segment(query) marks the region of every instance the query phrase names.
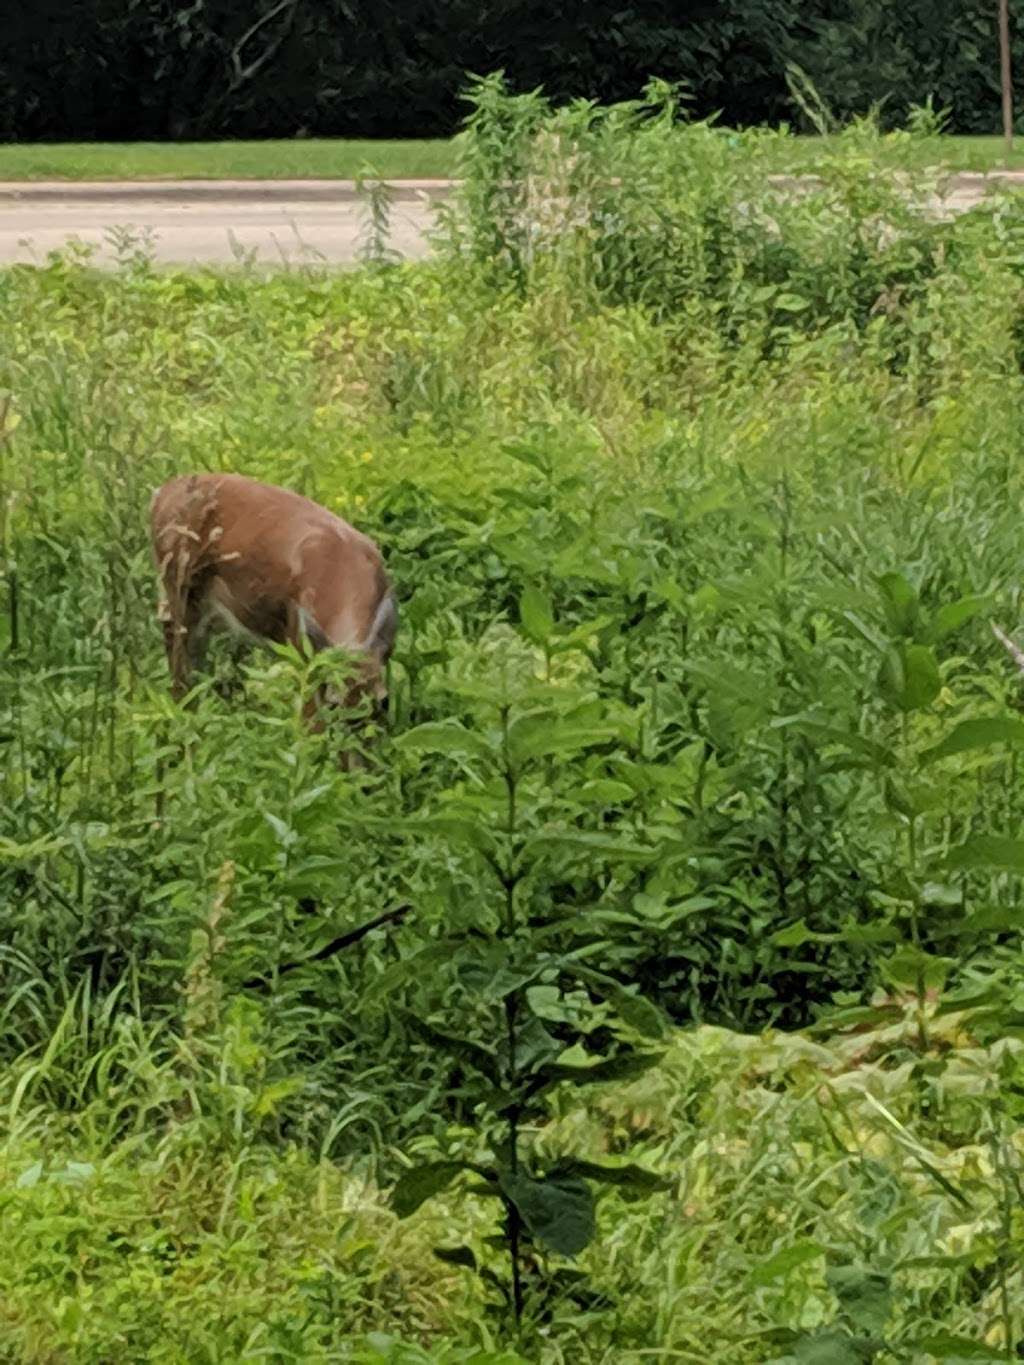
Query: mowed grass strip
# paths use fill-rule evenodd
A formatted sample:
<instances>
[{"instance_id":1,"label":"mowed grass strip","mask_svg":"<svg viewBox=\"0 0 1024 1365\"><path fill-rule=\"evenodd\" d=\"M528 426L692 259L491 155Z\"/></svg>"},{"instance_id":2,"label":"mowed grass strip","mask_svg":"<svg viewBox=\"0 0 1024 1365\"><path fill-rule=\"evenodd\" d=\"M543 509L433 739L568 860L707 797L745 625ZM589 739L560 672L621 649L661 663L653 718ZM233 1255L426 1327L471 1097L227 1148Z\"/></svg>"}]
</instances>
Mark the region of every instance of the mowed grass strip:
<instances>
[{"instance_id":1,"label":"mowed grass strip","mask_svg":"<svg viewBox=\"0 0 1024 1365\"><path fill-rule=\"evenodd\" d=\"M35 181L39 180L100 181L219 179L260 180L353 179L364 169L389 179L444 179L452 173L454 159L452 143L447 140L395 141L314 139L194 143L54 144L12 144L0 146L0 181Z\"/></svg>"}]
</instances>

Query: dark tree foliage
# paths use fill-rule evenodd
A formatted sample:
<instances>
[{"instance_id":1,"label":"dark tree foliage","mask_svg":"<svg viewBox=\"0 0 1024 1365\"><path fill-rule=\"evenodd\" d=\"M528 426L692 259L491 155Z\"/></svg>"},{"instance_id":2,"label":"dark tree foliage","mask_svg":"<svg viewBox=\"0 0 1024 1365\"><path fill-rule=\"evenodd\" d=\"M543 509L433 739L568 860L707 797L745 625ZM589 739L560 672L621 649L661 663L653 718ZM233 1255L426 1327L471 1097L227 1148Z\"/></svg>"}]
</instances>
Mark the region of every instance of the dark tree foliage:
<instances>
[{"instance_id":1,"label":"dark tree foliage","mask_svg":"<svg viewBox=\"0 0 1024 1365\"><path fill-rule=\"evenodd\" d=\"M634 98L651 75L687 84L694 115L720 114L734 125L800 119L785 82L787 63L798 62L839 118L881 102L883 119L897 121L929 95L951 108L956 132L992 132L999 124L999 93L995 4L984 0L772 0L638 0L568 0L560 6L533 0L158 0L8 0L0 58L0 138L27 140L115 140L324 135L407 137L447 135L460 124L465 76L504 68L513 89L543 88L557 102L580 96L605 102ZM1018 39L1018 63L1024 58L1024 39Z\"/></svg>"}]
</instances>

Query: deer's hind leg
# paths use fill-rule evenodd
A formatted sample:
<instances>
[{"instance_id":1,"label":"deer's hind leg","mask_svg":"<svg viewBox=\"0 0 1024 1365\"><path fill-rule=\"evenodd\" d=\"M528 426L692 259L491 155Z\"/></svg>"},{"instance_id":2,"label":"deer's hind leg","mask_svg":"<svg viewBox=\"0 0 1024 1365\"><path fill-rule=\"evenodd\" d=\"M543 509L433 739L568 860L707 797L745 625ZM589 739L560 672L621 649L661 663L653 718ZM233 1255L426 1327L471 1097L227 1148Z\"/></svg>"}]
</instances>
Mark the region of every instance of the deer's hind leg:
<instances>
[{"instance_id":1,"label":"deer's hind leg","mask_svg":"<svg viewBox=\"0 0 1024 1365\"><path fill-rule=\"evenodd\" d=\"M162 626L164 643L171 680L173 698L180 702L189 691L194 673L204 669L210 626L210 615L205 591L198 587L191 587L173 594L168 591L158 610Z\"/></svg>"}]
</instances>

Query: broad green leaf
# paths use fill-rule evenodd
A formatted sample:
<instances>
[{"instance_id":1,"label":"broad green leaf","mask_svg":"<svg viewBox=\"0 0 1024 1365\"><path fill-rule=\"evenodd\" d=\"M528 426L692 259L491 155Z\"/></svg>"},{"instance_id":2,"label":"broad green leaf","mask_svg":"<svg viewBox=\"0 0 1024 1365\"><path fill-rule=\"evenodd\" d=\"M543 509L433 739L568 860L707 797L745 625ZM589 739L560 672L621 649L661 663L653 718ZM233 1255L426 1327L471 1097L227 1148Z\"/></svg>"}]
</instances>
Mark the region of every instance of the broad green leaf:
<instances>
[{"instance_id":1,"label":"broad green leaf","mask_svg":"<svg viewBox=\"0 0 1024 1365\"><path fill-rule=\"evenodd\" d=\"M602 994L612 1005L623 1022L646 1038L656 1040L664 1037L668 1027L668 1023L661 1011L650 1001L638 993L637 987L627 988L610 976L579 964L573 964L566 969L581 980L593 983Z\"/></svg>"},{"instance_id":2,"label":"broad green leaf","mask_svg":"<svg viewBox=\"0 0 1024 1365\"><path fill-rule=\"evenodd\" d=\"M651 593L680 613L685 612L686 598L683 589L678 579L670 574L664 574L649 585Z\"/></svg>"},{"instance_id":3,"label":"broad green leaf","mask_svg":"<svg viewBox=\"0 0 1024 1365\"><path fill-rule=\"evenodd\" d=\"M907 943L900 946L881 966L887 980L897 986L915 988L919 980L928 988L941 988L955 965L953 960L930 953L911 943Z\"/></svg>"},{"instance_id":4,"label":"broad green leaf","mask_svg":"<svg viewBox=\"0 0 1024 1365\"><path fill-rule=\"evenodd\" d=\"M921 896L922 902L932 907L951 908L960 908L964 899L961 887L945 883L928 882L922 887Z\"/></svg>"},{"instance_id":5,"label":"broad green leaf","mask_svg":"<svg viewBox=\"0 0 1024 1365\"><path fill-rule=\"evenodd\" d=\"M691 617L698 618L711 615L718 610L722 598L718 588L713 584L708 583L703 585L689 596L687 604Z\"/></svg>"},{"instance_id":6,"label":"broad green leaf","mask_svg":"<svg viewBox=\"0 0 1024 1365\"><path fill-rule=\"evenodd\" d=\"M557 637L556 645L559 653L587 643L591 638L598 635L609 627L618 625L617 618L610 616L603 616L582 623Z\"/></svg>"},{"instance_id":7,"label":"broad green leaf","mask_svg":"<svg viewBox=\"0 0 1024 1365\"><path fill-rule=\"evenodd\" d=\"M631 1163L609 1166L575 1158L570 1158L560 1164L570 1172L593 1182L620 1188L652 1193L671 1190L675 1184L675 1178L661 1175Z\"/></svg>"},{"instance_id":8,"label":"broad green leaf","mask_svg":"<svg viewBox=\"0 0 1024 1365\"><path fill-rule=\"evenodd\" d=\"M550 1064L540 1069L536 1077L546 1085L561 1082L569 1082L578 1086L613 1081L628 1081L636 1078L659 1063L662 1053L626 1053L588 1065L571 1065L563 1063Z\"/></svg>"},{"instance_id":9,"label":"broad green leaf","mask_svg":"<svg viewBox=\"0 0 1024 1365\"><path fill-rule=\"evenodd\" d=\"M263 811L264 819L273 831L279 844L284 848L292 846L298 838L296 831L284 821L269 811Z\"/></svg>"},{"instance_id":10,"label":"broad green leaf","mask_svg":"<svg viewBox=\"0 0 1024 1365\"><path fill-rule=\"evenodd\" d=\"M911 1256L900 1259L896 1267L900 1270L921 1268L922 1269L932 1268L953 1269L975 1266L979 1263L979 1250L975 1250L956 1254Z\"/></svg>"},{"instance_id":11,"label":"broad green leaf","mask_svg":"<svg viewBox=\"0 0 1024 1365\"><path fill-rule=\"evenodd\" d=\"M469 729L456 720L424 723L398 736L393 743L398 748L404 750L466 756L493 763L495 752L484 735Z\"/></svg>"},{"instance_id":12,"label":"broad green leaf","mask_svg":"<svg viewBox=\"0 0 1024 1365\"><path fill-rule=\"evenodd\" d=\"M781 947L799 947L817 937L808 927L804 919L800 918L788 926L773 933L770 940L775 945Z\"/></svg>"},{"instance_id":13,"label":"broad green leaf","mask_svg":"<svg viewBox=\"0 0 1024 1365\"><path fill-rule=\"evenodd\" d=\"M784 292L777 295L774 300L775 307L786 312L798 312L807 309L810 305L809 299L791 292Z\"/></svg>"},{"instance_id":14,"label":"broad green leaf","mask_svg":"<svg viewBox=\"0 0 1024 1365\"><path fill-rule=\"evenodd\" d=\"M945 861L948 867L961 870L1000 870L1024 873L1024 840L992 835L978 835L951 850Z\"/></svg>"},{"instance_id":15,"label":"broad green leaf","mask_svg":"<svg viewBox=\"0 0 1024 1365\"><path fill-rule=\"evenodd\" d=\"M630 841L610 833L566 830L538 835L529 840L526 847L528 854L541 855L562 852L577 856L585 854L600 855L608 862L647 862L655 857L656 850Z\"/></svg>"},{"instance_id":16,"label":"broad green leaf","mask_svg":"<svg viewBox=\"0 0 1024 1365\"><path fill-rule=\"evenodd\" d=\"M802 1240L781 1249L752 1270L748 1278L751 1286L761 1286L788 1275L791 1271L807 1262L825 1256L825 1248L818 1243L810 1240Z\"/></svg>"},{"instance_id":17,"label":"broad green leaf","mask_svg":"<svg viewBox=\"0 0 1024 1365\"><path fill-rule=\"evenodd\" d=\"M979 907L967 913L955 923L950 923L947 927L947 934L984 935L1007 932L1019 935L1021 924L1021 915L1017 907L988 904Z\"/></svg>"},{"instance_id":18,"label":"broad green leaf","mask_svg":"<svg viewBox=\"0 0 1024 1365\"><path fill-rule=\"evenodd\" d=\"M477 1270L477 1261L474 1253L469 1247L461 1246L452 1248L442 1247L433 1247L434 1255L445 1263Z\"/></svg>"},{"instance_id":19,"label":"broad green leaf","mask_svg":"<svg viewBox=\"0 0 1024 1365\"><path fill-rule=\"evenodd\" d=\"M904 649L904 668L905 690L901 708L909 711L922 709L933 702L941 690L941 678L933 651L927 645L913 644Z\"/></svg>"},{"instance_id":20,"label":"broad green leaf","mask_svg":"<svg viewBox=\"0 0 1024 1365\"><path fill-rule=\"evenodd\" d=\"M921 754L921 762L928 763L953 755L999 744L1024 745L1024 722L1006 717L968 720L961 722L937 744Z\"/></svg>"},{"instance_id":21,"label":"broad green leaf","mask_svg":"<svg viewBox=\"0 0 1024 1365\"><path fill-rule=\"evenodd\" d=\"M552 468L551 456L532 447L516 442L507 442L501 447L504 453L538 471L546 477L550 475Z\"/></svg>"},{"instance_id":22,"label":"broad green leaf","mask_svg":"<svg viewBox=\"0 0 1024 1365\"><path fill-rule=\"evenodd\" d=\"M65 1167L52 1173L52 1178L56 1183L71 1185L80 1184L95 1174L95 1167L93 1163L85 1162L68 1161Z\"/></svg>"},{"instance_id":23,"label":"broad green leaf","mask_svg":"<svg viewBox=\"0 0 1024 1365\"><path fill-rule=\"evenodd\" d=\"M910 583L899 573L887 573L878 578L883 607L891 633L898 637L912 637L919 613L919 606L917 593Z\"/></svg>"},{"instance_id":24,"label":"broad green leaf","mask_svg":"<svg viewBox=\"0 0 1024 1365\"><path fill-rule=\"evenodd\" d=\"M971 596L943 606L934 615L928 637L934 641L939 641L956 632L962 626L992 606L992 599L984 596Z\"/></svg>"},{"instance_id":25,"label":"broad green leaf","mask_svg":"<svg viewBox=\"0 0 1024 1365\"><path fill-rule=\"evenodd\" d=\"M640 892L633 897L632 910L639 917L646 921L657 924L662 927L674 927L680 925L687 919L702 912L715 909L719 902L716 898L702 895L692 896L677 902L668 902L662 897L657 897Z\"/></svg>"},{"instance_id":26,"label":"broad green leaf","mask_svg":"<svg viewBox=\"0 0 1024 1365\"><path fill-rule=\"evenodd\" d=\"M326 797L328 798L328 804L333 804L333 798L331 794L334 788L328 783L322 783L313 786L296 796L290 805L293 812L308 810Z\"/></svg>"},{"instance_id":27,"label":"broad green leaf","mask_svg":"<svg viewBox=\"0 0 1024 1365\"><path fill-rule=\"evenodd\" d=\"M509 728L509 747L511 760L517 764L540 757L567 756L590 747L614 741L621 736L617 727L606 725L580 724L550 716L530 715L518 718Z\"/></svg>"},{"instance_id":28,"label":"broad green leaf","mask_svg":"<svg viewBox=\"0 0 1024 1365\"><path fill-rule=\"evenodd\" d=\"M944 1362L956 1360L1006 1361L1006 1352L976 1340L945 1332L927 1336L912 1343L907 1343L907 1349L929 1354Z\"/></svg>"},{"instance_id":29,"label":"broad green leaf","mask_svg":"<svg viewBox=\"0 0 1024 1365\"><path fill-rule=\"evenodd\" d=\"M447 1188L458 1174L465 1169L463 1163L456 1161L437 1161L414 1167L402 1174L392 1192L390 1202L393 1209L399 1218L409 1217L429 1198Z\"/></svg>"},{"instance_id":30,"label":"broad green leaf","mask_svg":"<svg viewBox=\"0 0 1024 1365\"><path fill-rule=\"evenodd\" d=\"M668 1026L667 1021L660 1010L652 1003L634 990L618 987L610 992L608 998L622 1020L637 1033L648 1039L657 1040L665 1036Z\"/></svg>"},{"instance_id":31,"label":"broad green leaf","mask_svg":"<svg viewBox=\"0 0 1024 1365\"><path fill-rule=\"evenodd\" d=\"M555 621L550 597L540 589L533 585L528 585L524 590L519 602L520 619L525 635L535 644L544 645L554 633Z\"/></svg>"},{"instance_id":32,"label":"broad green leaf","mask_svg":"<svg viewBox=\"0 0 1024 1365\"><path fill-rule=\"evenodd\" d=\"M594 804L606 808L620 806L632 801L635 796L633 788L627 784L613 779L602 778L586 782L578 791L578 798L581 803Z\"/></svg>"},{"instance_id":33,"label":"broad green leaf","mask_svg":"<svg viewBox=\"0 0 1024 1365\"><path fill-rule=\"evenodd\" d=\"M577 1255L588 1245L595 1231L594 1200L586 1180L574 1175L553 1175L541 1180L522 1173L514 1175L507 1172L501 1176L501 1186L508 1199L514 1204L532 1237L556 1253L572 1257Z\"/></svg>"},{"instance_id":34,"label":"broad green leaf","mask_svg":"<svg viewBox=\"0 0 1024 1365\"><path fill-rule=\"evenodd\" d=\"M827 1271L827 1280L830 1287L838 1298L842 1311L850 1324L856 1331L871 1335L882 1336L887 1325L892 1302L891 1283L888 1275L856 1266L839 1266Z\"/></svg>"},{"instance_id":35,"label":"broad green leaf","mask_svg":"<svg viewBox=\"0 0 1024 1365\"><path fill-rule=\"evenodd\" d=\"M537 1069L540 1065L557 1057L565 1046L554 1038L548 1031L541 1019L532 1014L520 1020L517 1028L516 1047L516 1056L517 1068L523 1073Z\"/></svg>"},{"instance_id":36,"label":"broad green leaf","mask_svg":"<svg viewBox=\"0 0 1024 1365\"><path fill-rule=\"evenodd\" d=\"M497 960L467 960L457 966L458 977L462 984L475 993L483 1000L492 1003L500 1001L534 980L544 968L540 964L534 963L527 967L517 968L502 966Z\"/></svg>"},{"instance_id":37,"label":"broad green leaf","mask_svg":"<svg viewBox=\"0 0 1024 1365\"><path fill-rule=\"evenodd\" d=\"M905 712L922 709L932 703L941 691L941 680L936 659L930 647L918 644L901 644L885 650L879 674L879 689L883 697L898 709Z\"/></svg>"},{"instance_id":38,"label":"broad green leaf","mask_svg":"<svg viewBox=\"0 0 1024 1365\"><path fill-rule=\"evenodd\" d=\"M879 1343L869 1339L861 1339L849 1336L837 1331L824 1330L801 1338L793 1346L793 1359L801 1365L869 1365L877 1356Z\"/></svg>"},{"instance_id":39,"label":"broad green leaf","mask_svg":"<svg viewBox=\"0 0 1024 1365\"><path fill-rule=\"evenodd\" d=\"M1007 998L1005 990L1001 986L973 991L950 992L940 1001L935 1010L935 1017L941 1017L948 1014L990 1008L1006 1008Z\"/></svg>"},{"instance_id":40,"label":"broad green leaf","mask_svg":"<svg viewBox=\"0 0 1024 1365\"><path fill-rule=\"evenodd\" d=\"M902 1016L902 1011L897 1003L875 1006L858 1006L833 1010L824 1014L809 1027L809 1031L816 1037L823 1037L842 1030L860 1029L864 1032L896 1023Z\"/></svg>"},{"instance_id":41,"label":"broad green leaf","mask_svg":"<svg viewBox=\"0 0 1024 1365\"><path fill-rule=\"evenodd\" d=\"M563 993L559 986L552 984L530 986L525 992L525 997L529 1010L539 1018L563 1024L570 1016L563 997Z\"/></svg>"},{"instance_id":42,"label":"broad green leaf","mask_svg":"<svg viewBox=\"0 0 1024 1365\"><path fill-rule=\"evenodd\" d=\"M500 1199L501 1193L496 1174L493 1180L476 1179L468 1182L465 1187L467 1192L481 1197Z\"/></svg>"}]
</instances>

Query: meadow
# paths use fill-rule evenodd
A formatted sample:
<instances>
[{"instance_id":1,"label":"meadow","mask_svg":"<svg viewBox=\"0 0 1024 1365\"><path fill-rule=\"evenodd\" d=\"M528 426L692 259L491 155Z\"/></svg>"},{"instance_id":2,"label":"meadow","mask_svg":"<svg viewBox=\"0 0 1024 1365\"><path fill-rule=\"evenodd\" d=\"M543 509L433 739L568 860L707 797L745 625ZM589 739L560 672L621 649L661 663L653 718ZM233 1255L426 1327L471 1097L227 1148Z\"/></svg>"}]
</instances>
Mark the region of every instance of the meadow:
<instances>
[{"instance_id":1,"label":"meadow","mask_svg":"<svg viewBox=\"0 0 1024 1365\"><path fill-rule=\"evenodd\" d=\"M0 273L0 1355L11 1362L317 1361L511 1365L521 1362L901 1363L1019 1359L1024 1340L1022 802L1021 516L1024 203L1003 195L948 223L927 216L926 123L884 137L866 120L831 140L809 193L790 195L766 182L786 135L679 124L671 91L654 85L636 106L556 110L484 80L455 150L463 188L440 212L434 257L412 267L389 254L387 193L369 190L365 263L353 271L157 272L137 242L108 273L75 252ZM353 520L381 543L402 604L388 718L359 773L338 772L327 737L303 729L300 695L322 663L286 650L220 656L186 711L170 702L145 525L149 493L172 472L229 468L299 489Z\"/></svg>"}]
</instances>

